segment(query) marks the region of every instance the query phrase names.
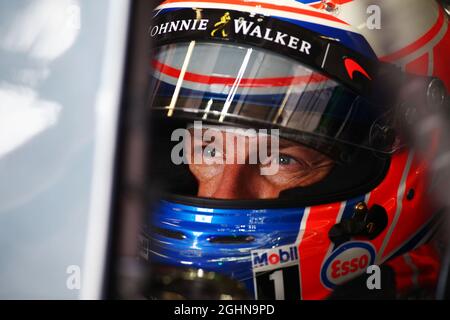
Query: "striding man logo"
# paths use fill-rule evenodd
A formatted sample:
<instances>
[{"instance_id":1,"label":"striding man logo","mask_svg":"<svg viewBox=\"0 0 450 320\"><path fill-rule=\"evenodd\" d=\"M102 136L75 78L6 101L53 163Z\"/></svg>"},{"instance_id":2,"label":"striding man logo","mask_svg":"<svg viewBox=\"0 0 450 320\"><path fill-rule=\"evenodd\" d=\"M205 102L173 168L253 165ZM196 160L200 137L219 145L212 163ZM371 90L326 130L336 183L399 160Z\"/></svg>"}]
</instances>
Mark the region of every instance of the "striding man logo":
<instances>
[{"instance_id":1,"label":"striding man logo","mask_svg":"<svg viewBox=\"0 0 450 320\"><path fill-rule=\"evenodd\" d=\"M231 21L231 17L229 12L227 12L219 19L221 20L214 24L215 29L211 32L211 36L215 36L217 32L221 32L222 37L227 37L228 35L227 30L226 32L226 27L229 23Z\"/></svg>"}]
</instances>

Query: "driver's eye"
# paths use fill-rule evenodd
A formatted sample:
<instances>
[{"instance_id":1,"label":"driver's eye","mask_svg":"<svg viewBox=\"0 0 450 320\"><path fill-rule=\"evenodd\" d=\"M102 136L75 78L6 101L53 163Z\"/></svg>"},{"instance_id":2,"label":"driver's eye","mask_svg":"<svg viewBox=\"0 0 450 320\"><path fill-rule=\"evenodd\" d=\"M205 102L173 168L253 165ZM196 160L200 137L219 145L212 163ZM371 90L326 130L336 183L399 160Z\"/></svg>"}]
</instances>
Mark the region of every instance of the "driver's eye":
<instances>
[{"instance_id":1,"label":"driver's eye","mask_svg":"<svg viewBox=\"0 0 450 320\"><path fill-rule=\"evenodd\" d=\"M207 149L203 151L205 151L204 154L208 157L212 158L216 157L216 155L217 153L215 148L204 148Z\"/></svg>"},{"instance_id":2,"label":"driver's eye","mask_svg":"<svg viewBox=\"0 0 450 320\"><path fill-rule=\"evenodd\" d=\"M286 165L284 166L298 164L298 161L296 160L292 157L288 156L289 155L280 154L278 158L278 163L281 165Z\"/></svg>"}]
</instances>

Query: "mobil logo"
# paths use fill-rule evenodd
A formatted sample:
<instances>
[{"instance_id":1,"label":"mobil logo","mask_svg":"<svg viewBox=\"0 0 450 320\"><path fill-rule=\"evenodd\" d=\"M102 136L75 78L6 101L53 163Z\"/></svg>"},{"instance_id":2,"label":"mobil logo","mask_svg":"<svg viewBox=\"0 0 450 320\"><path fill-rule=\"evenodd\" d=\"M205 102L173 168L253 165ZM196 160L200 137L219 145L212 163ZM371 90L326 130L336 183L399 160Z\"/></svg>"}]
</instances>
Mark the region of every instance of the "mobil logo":
<instances>
[{"instance_id":1,"label":"mobil logo","mask_svg":"<svg viewBox=\"0 0 450 320\"><path fill-rule=\"evenodd\" d=\"M376 253L374 248L371 243L365 242L350 242L342 245L335 250L325 261L321 270L321 279L323 284L327 287L331 289L350 280L355 278L365 272L368 267L374 264Z\"/></svg>"},{"instance_id":2,"label":"mobil logo","mask_svg":"<svg viewBox=\"0 0 450 320\"><path fill-rule=\"evenodd\" d=\"M252 261L253 269L259 271L263 269L273 269L286 266L292 265L298 263L298 251L296 245L288 245L290 246L275 247L277 248L262 250L258 250L252 251Z\"/></svg>"}]
</instances>

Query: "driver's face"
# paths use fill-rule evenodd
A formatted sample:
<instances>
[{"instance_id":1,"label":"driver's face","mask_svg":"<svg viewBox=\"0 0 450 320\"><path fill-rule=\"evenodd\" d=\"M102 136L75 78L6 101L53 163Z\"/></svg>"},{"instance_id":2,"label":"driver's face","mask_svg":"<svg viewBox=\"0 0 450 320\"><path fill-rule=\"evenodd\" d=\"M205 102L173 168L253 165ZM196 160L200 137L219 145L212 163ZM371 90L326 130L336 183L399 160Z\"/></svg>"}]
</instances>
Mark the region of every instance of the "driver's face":
<instances>
[{"instance_id":1,"label":"driver's face","mask_svg":"<svg viewBox=\"0 0 450 320\"><path fill-rule=\"evenodd\" d=\"M334 163L330 158L314 150L299 144L285 140L280 140L278 160L271 158L267 161L278 161L279 168L274 175L261 175L261 163L251 164L247 161L243 164L197 164L191 163L188 167L197 180L199 185L198 196L219 199L277 199L282 191L293 188L310 186L323 180L332 170ZM225 148L219 148L223 153L214 150L206 152L206 157L233 157L237 160L238 154L248 159L252 151L250 146L254 145L250 139L259 139L259 137L245 137L245 148L236 144L236 135L222 132L222 145L229 146L230 142L234 146L231 153ZM201 141L195 141L193 136L191 154L199 151L193 147L197 142L204 147L211 146L211 143L206 144ZM200 157L205 157L204 151ZM265 162L265 166L269 165Z\"/></svg>"}]
</instances>

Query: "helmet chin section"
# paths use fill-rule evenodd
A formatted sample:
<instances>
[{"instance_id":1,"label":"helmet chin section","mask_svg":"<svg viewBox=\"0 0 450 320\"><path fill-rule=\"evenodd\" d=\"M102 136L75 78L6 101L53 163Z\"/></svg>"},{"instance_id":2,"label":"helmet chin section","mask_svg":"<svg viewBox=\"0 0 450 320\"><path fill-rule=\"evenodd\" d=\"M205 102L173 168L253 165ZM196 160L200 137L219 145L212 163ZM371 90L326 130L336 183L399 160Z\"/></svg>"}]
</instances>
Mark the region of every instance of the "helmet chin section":
<instances>
[{"instance_id":1,"label":"helmet chin section","mask_svg":"<svg viewBox=\"0 0 450 320\"><path fill-rule=\"evenodd\" d=\"M255 250L266 249L295 244L299 233L301 222L305 216L305 208L277 209L217 209L186 205L165 201L161 201L150 217L147 225L147 229L143 230L144 235L150 239L150 261L164 264L193 267L221 273L230 276L239 281L244 281L251 293L253 289L253 278L251 252Z\"/></svg>"}]
</instances>

